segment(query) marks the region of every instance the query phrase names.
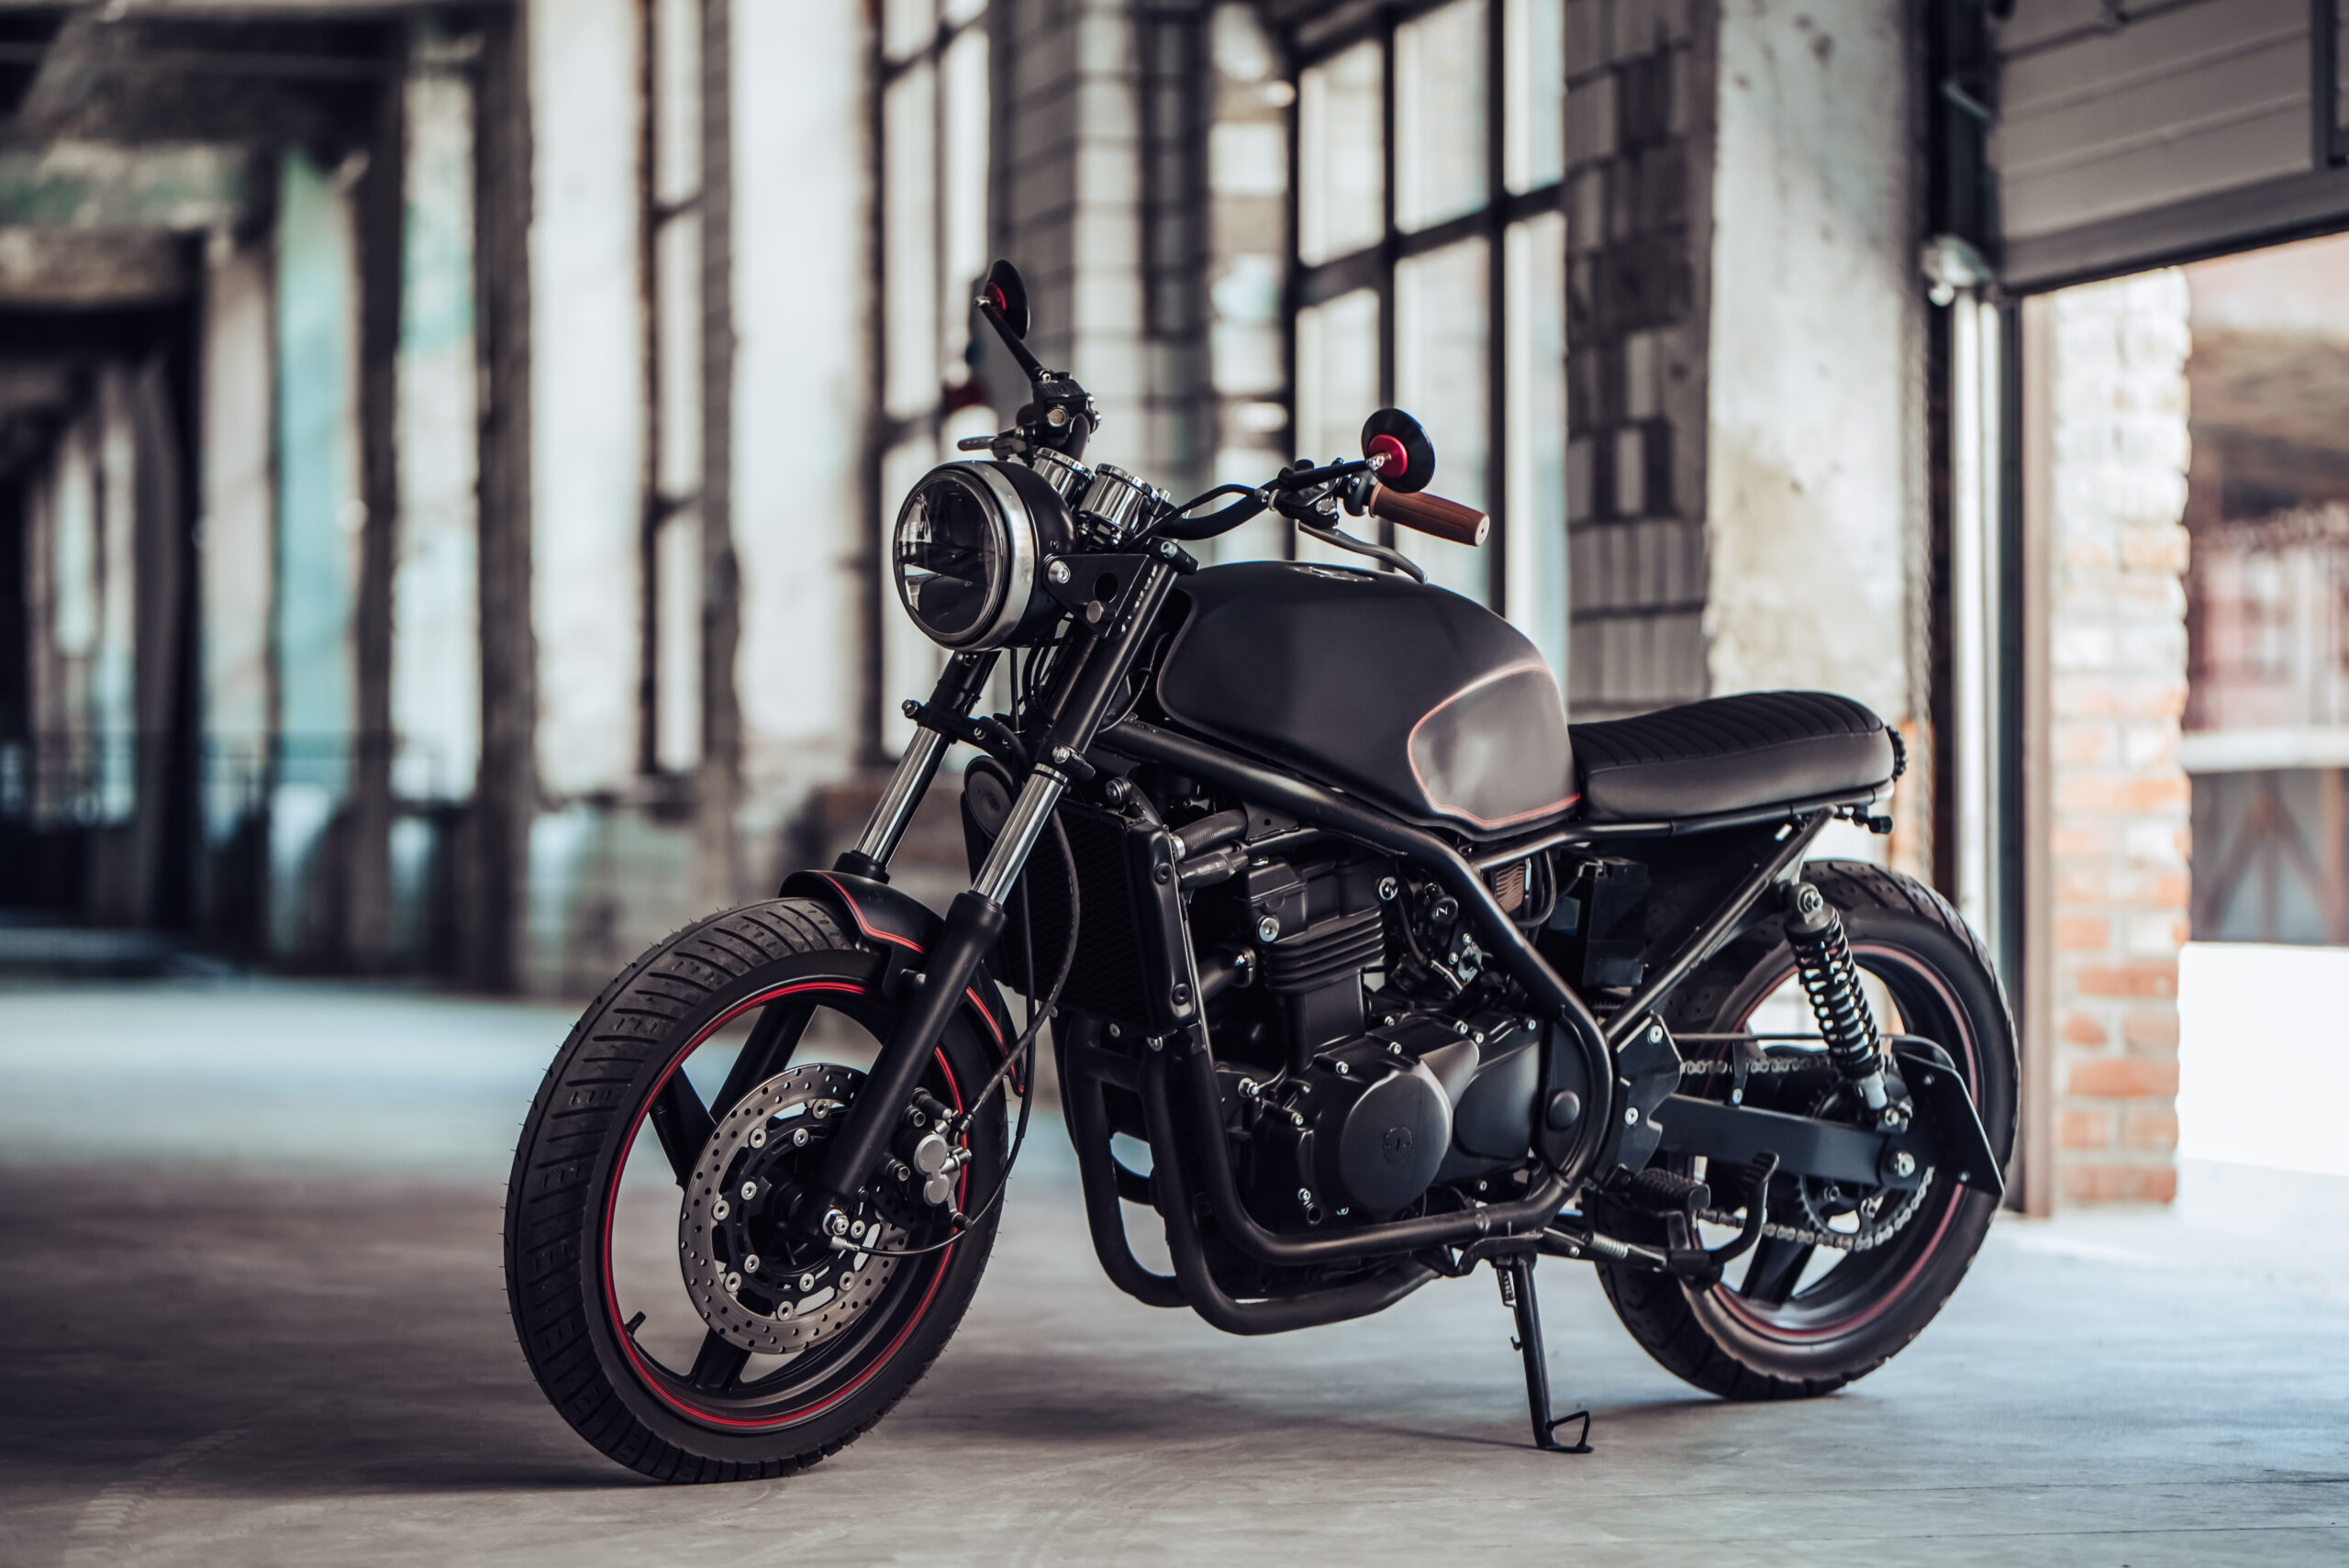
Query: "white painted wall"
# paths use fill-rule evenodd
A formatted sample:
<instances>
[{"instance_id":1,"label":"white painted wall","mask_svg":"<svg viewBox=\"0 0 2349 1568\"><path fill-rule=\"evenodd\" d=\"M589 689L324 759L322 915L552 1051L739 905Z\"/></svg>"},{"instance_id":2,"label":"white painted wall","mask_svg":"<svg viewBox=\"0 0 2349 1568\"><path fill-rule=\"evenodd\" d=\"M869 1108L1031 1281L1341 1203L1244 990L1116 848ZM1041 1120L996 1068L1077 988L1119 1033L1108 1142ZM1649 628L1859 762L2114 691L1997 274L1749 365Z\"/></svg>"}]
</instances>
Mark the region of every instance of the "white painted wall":
<instances>
[{"instance_id":1,"label":"white painted wall","mask_svg":"<svg viewBox=\"0 0 2349 1568\"><path fill-rule=\"evenodd\" d=\"M858 733L865 583L856 568L866 523L858 476L870 378L863 329L869 309L868 174L853 150L862 145L866 8L852 0L795 0L794 5L739 4L733 12L735 422L733 539L740 567L741 633L735 675L743 727L744 831L762 833L784 821L809 787L847 773Z\"/></svg>"},{"instance_id":2,"label":"white painted wall","mask_svg":"<svg viewBox=\"0 0 2349 1568\"><path fill-rule=\"evenodd\" d=\"M631 0L530 0L535 201L529 250L532 295L532 619L538 645L538 762L542 787L557 797L626 787L636 775L641 603L639 544L643 455L642 312L638 256L638 18Z\"/></svg>"},{"instance_id":3,"label":"white painted wall","mask_svg":"<svg viewBox=\"0 0 2349 1568\"><path fill-rule=\"evenodd\" d=\"M1897 723L1910 717L1909 630L1925 519L1921 289L1919 280L1906 10L1873 0L1815 0L1798 13L1765 0L1722 0L1712 288L1707 515L1709 586L1704 622L1711 692L1811 687L1850 694Z\"/></svg>"}]
</instances>

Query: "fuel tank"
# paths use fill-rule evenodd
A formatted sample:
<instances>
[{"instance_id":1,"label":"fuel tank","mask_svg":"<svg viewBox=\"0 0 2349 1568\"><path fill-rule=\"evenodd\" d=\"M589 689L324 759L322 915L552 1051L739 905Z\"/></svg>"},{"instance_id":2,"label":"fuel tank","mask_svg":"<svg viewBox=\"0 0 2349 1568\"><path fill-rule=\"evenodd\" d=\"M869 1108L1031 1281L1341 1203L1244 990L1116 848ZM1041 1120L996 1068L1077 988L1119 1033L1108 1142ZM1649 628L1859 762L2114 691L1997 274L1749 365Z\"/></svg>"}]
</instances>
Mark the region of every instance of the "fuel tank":
<instances>
[{"instance_id":1,"label":"fuel tank","mask_svg":"<svg viewBox=\"0 0 2349 1568\"><path fill-rule=\"evenodd\" d=\"M1185 618L1160 665L1155 693L1168 717L1203 736L1224 741L1417 822L1484 837L1521 831L1564 816L1577 797L1569 733L1556 682L1531 642L1507 622L1467 598L1397 575L1308 562L1246 562L1199 570L1183 583Z\"/></svg>"}]
</instances>

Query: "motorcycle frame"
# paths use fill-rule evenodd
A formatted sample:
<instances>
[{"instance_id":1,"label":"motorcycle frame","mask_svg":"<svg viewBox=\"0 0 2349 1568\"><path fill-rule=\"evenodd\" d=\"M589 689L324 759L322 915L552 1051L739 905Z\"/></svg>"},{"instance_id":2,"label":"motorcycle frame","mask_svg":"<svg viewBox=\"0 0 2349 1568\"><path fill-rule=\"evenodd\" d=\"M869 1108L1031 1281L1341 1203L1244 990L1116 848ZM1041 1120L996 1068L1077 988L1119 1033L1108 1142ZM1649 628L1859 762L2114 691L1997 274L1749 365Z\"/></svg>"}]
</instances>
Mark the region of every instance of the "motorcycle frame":
<instances>
[{"instance_id":1,"label":"motorcycle frame","mask_svg":"<svg viewBox=\"0 0 2349 1568\"><path fill-rule=\"evenodd\" d=\"M1377 1312L1438 1274L1428 1261L1448 1248L1532 1251L1598 1162L1620 1110L1615 1056L1695 968L1743 929L1766 889L1790 876L1821 828L1835 815L1862 812L1877 792L1861 789L1735 812L1642 822L1572 823L1464 851L1440 833L1215 744L1130 717L1109 718L1175 582L1196 565L1180 547L1164 539L1093 628L1079 623L1044 705L1047 713L1013 805L969 888L956 897L915 982L907 1011L841 1128L823 1170L824 1212L805 1217L829 1230L847 1223L841 1206L869 1176L940 1032L1005 927L1004 904L1065 793L1113 758L1166 765L1330 835L1405 861L1457 901L1490 958L1520 985L1536 1015L1564 1030L1581 1057L1589 1099L1565 1155L1543 1164L1522 1196L1457 1211L1299 1237L1266 1229L1244 1207L1231 1167L1203 987L1175 881L1184 845L1161 824L1148 833L1167 909L1141 925L1156 933L1160 1013L1174 1026L1146 1037L1138 1053L1105 1050L1097 1020L1072 1019L1057 1045L1095 1251L1113 1284L1150 1306L1187 1306L1225 1331L1260 1335ZM1689 930L1650 978L1603 1022L1501 907L1486 879L1490 871L1555 850L1761 826L1780 825L1767 853ZM888 863L954 739L985 744L987 731L969 716L999 656L990 651L952 657L926 705L907 708L921 723L854 847L838 859L836 872L886 882ZM1188 1195L1201 1195L1225 1242L1261 1265L1353 1265L1368 1271L1352 1281L1256 1301L1235 1300L1214 1277ZM1110 1150L1105 1084L1140 1096L1157 1175L1148 1181L1119 1166ZM1131 1255L1119 1203L1151 1202L1160 1182L1174 1276L1152 1273Z\"/></svg>"}]
</instances>

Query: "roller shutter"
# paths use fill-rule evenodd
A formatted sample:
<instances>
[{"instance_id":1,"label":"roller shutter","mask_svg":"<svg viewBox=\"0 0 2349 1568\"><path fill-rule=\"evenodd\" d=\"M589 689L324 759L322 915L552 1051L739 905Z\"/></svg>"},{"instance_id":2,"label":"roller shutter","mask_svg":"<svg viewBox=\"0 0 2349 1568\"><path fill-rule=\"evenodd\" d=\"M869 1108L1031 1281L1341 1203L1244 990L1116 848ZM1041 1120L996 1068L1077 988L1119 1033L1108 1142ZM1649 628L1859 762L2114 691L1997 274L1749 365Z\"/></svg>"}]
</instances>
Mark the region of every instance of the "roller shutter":
<instances>
[{"instance_id":1,"label":"roller shutter","mask_svg":"<svg viewBox=\"0 0 2349 1568\"><path fill-rule=\"evenodd\" d=\"M1988 159L1997 182L2001 279L2011 288L2034 288L2349 227L2349 167L2343 167L2341 0L2015 0L2009 16L1993 25L1996 76Z\"/></svg>"}]
</instances>

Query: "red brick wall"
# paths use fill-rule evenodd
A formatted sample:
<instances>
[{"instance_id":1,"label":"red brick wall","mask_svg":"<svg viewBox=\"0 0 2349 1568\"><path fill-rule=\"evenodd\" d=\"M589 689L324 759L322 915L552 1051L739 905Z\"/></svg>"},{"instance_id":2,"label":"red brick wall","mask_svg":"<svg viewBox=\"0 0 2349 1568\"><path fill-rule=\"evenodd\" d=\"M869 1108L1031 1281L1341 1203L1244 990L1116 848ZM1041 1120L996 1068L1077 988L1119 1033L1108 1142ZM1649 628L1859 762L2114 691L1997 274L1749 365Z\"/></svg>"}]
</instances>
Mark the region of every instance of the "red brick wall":
<instances>
[{"instance_id":1,"label":"red brick wall","mask_svg":"<svg viewBox=\"0 0 2349 1568\"><path fill-rule=\"evenodd\" d=\"M2176 751L2187 690L2184 575L2188 550L2185 528L2187 288L2181 273L2165 272L2066 291L2052 302L2051 416L2054 419L2050 657L2054 1029L2054 1088L2059 1201L2170 1200L2175 1194L2178 950L2188 937L2189 789Z\"/></svg>"}]
</instances>

